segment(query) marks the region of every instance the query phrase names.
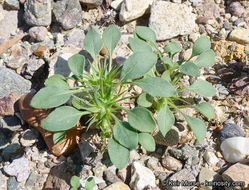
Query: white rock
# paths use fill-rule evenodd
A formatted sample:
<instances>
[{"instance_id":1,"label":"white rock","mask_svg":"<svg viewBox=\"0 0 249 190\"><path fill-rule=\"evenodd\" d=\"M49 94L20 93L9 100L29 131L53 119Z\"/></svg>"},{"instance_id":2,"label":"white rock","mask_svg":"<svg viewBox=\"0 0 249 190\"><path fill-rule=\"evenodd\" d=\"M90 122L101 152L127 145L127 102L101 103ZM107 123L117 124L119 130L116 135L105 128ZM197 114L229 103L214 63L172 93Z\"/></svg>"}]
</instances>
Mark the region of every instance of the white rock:
<instances>
[{"instance_id":1,"label":"white rock","mask_svg":"<svg viewBox=\"0 0 249 190\"><path fill-rule=\"evenodd\" d=\"M120 21L125 22L127 22L135 19L140 17L144 15L149 8L153 1L154 0L124 0L124 2L122 3L120 12L119 17Z\"/></svg>"},{"instance_id":2,"label":"white rock","mask_svg":"<svg viewBox=\"0 0 249 190\"><path fill-rule=\"evenodd\" d=\"M221 145L221 149L224 157L227 162L233 163L242 161L246 161L246 157L249 156L249 138L243 137L231 137L233 138L229 138L223 141Z\"/></svg>"},{"instance_id":3,"label":"white rock","mask_svg":"<svg viewBox=\"0 0 249 190\"><path fill-rule=\"evenodd\" d=\"M206 162L210 165L216 165L219 161L219 160L214 153L215 152L207 151L204 153L204 158Z\"/></svg>"},{"instance_id":4,"label":"white rock","mask_svg":"<svg viewBox=\"0 0 249 190\"><path fill-rule=\"evenodd\" d=\"M231 32L229 36L229 40L236 41L238 43L245 44L249 44L249 29L239 28L237 28Z\"/></svg>"},{"instance_id":5,"label":"white rock","mask_svg":"<svg viewBox=\"0 0 249 190\"><path fill-rule=\"evenodd\" d=\"M112 1L111 6L112 8L118 11L119 9L120 11L121 5L124 0L114 0L116 1Z\"/></svg>"},{"instance_id":6,"label":"white rock","mask_svg":"<svg viewBox=\"0 0 249 190\"><path fill-rule=\"evenodd\" d=\"M149 21L149 27L155 31L156 32L157 40L163 40L170 39L176 36L180 35L184 35L192 33L197 27L196 22L195 24L196 16L196 15L192 13L192 8L184 4L173 3L164 1L157 1L152 4L151 9L151 13Z\"/></svg>"},{"instance_id":7,"label":"white rock","mask_svg":"<svg viewBox=\"0 0 249 190\"><path fill-rule=\"evenodd\" d=\"M136 190L142 190L147 186L149 185L153 187L156 187L155 181L155 177L152 171L148 168L143 166L138 162L135 162L132 164L131 173L132 171L130 185L131 189Z\"/></svg>"}]
</instances>

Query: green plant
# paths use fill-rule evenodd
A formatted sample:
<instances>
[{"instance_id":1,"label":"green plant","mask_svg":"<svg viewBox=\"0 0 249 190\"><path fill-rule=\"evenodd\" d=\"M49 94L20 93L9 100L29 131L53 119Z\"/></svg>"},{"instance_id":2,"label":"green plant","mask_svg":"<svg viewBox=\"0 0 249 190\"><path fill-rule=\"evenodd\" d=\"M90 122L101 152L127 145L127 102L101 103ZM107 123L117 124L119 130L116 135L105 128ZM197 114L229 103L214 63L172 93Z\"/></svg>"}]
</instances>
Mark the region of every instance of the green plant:
<instances>
[{"instance_id":1,"label":"green plant","mask_svg":"<svg viewBox=\"0 0 249 190\"><path fill-rule=\"evenodd\" d=\"M90 73L84 71L86 61L84 56L77 54L71 57L68 61L68 65L74 76L66 78L61 75L55 75L47 79L45 82L46 87L40 90L33 98L30 105L36 108L52 108L57 107L45 120L41 126L45 129L54 132L54 142L58 145L65 137L65 131L74 127L83 115L88 115L90 119L87 124L87 128L91 127L94 123L100 130L103 138L103 151L107 144L105 139L110 138L108 145L108 151L111 161L117 168L121 169L125 167L129 160L129 150L137 148L139 142L147 151L155 151L155 142L151 134L156 128L157 122L161 133L165 136L174 123L175 119L171 109L178 111L182 114L193 131L200 144L206 136L206 127L200 119L191 117L183 113L179 108L182 107L192 107L198 110L205 116L210 119L214 118L214 111L211 105L206 102L193 106L183 99L179 97L178 93L187 90L192 91L202 96L213 96L216 92L210 83L203 80L198 80L187 88L181 88L181 79L184 74L195 77L200 75L199 67L208 67L213 65L215 56L214 52L210 48L210 40L206 37L201 37L194 43L192 55L187 61L181 60L175 63L172 61L175 54L180 52L181 50L178 44L173 42L166 45L164 51L160 52L156 45L156 36L153 30L146 27L138 26L134 37L129 39L129 46L133 53L125 62L123 66L115 66L112 62L112 54L121 37L120 31L114 26L110 26L104 32L101 39L100 35L91 27L84 40L84 46L94 60L91 66L92 72ZM126 99L137 98L137 96L123 97L131 85L137 85L145 92L139 96L137 101L140 106L130 110L123 107L121 102ZM128 114L128 122L124 122L116 116L123 110ZM159 58L164 66L164 72L160 73L156 68L156 64ZM99 53L104 44L108 51L108 56L100 57ZM72 88L68 86L67 79L75 80L75 84ZM72 97L72 106L64 105ZM151 112L157 114L157 120L156 122ZM190 61L194 56L198 56L195 61ZM174 102L180 101L184 104L179 105Z\"/></svg>"},{"instance_id":2,"label":"green plant","mask_svg":"<svg viewBox=\"0 0 249 190\"><path fill-rule=\"evenodd\" d=\"M80 182L79 178L76 176L72 176L70 182L71 186L72 186L70 190L78 190L78 189L80 186L81 185Z\"/></svg>"}]
</instances>

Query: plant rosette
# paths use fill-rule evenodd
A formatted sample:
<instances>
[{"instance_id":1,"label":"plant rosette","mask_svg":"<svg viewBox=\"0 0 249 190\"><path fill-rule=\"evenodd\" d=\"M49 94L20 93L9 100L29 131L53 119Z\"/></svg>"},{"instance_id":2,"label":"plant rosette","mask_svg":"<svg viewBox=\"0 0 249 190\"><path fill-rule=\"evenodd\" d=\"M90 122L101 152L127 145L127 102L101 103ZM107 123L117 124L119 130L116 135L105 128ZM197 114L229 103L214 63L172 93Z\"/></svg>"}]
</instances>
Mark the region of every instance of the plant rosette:
<instances>
[{"instance_id":1,"label":"plant rosette","mask_svg":"<svg viewBox=\"0 0 249 190\"><path fill-rule=\"evenodd\" d=\"M156 40L156 35L154 31L147 27L137 26L136 31L133 38L129 38L129 48L134 52L131 56L127 58L122 66L117 66L113 65L112 54L121 37L121 33L117 27L113 25L105 29L101 37L97 31L91 26L84 40L84 48L92 57L94 64L90 64L91 69L91 73L85 71L85 65L90 62L84 55L76 54L69 58L68 63L69 68L73 74L71 77L65 77L57 74L48 78L45 82L45 87L40 90L32 99L30 105L35 108L42 109L48 109L55 108L41 124L43 129L53 132L53 139L55 144L59 144L63 141L66 132L75 126L82 116L86 115L89 119L82 127L88 129L94 125L99 129L103 142L102 151L107 147L109 156L112 163L119 169L125 168L129 161L131 149L136 149L139 145L149 152L155 151L156 144L152 134L158 125L161 135L165 137L175 123L175 117L172 111L176 111L182 114L195 136L198 143L202 143L205 139L207 128L201 119L192 117L182 112L180 108L190 107L195 109L203 115L203 119L214 119L214 108L207 102L202 102L195 105L192 105L184 99L180 97L179 92L187 91L191 91L200 96L210 97L216 94L215 88L207 81L198 79L200 75L199 67L210 67L214 65L215 58L215 54L211 48L209 37L203 36L196 40L193 46L192 54L188 60L180 60L175 63L173 61L174 56L182 50L177 43L173 42L166 44L164 50L160 51L157 47ZM188 87L183 88L181 82L183 75L188 75L197 79L194 83ZM142 89L142 93L126 96L125 95L132 86L137 86ZM124 100L137 101L137 106L132 109L124 107L122 103ZM108 53L101 60L99 54L104 45ZM124 111L127 117L127 121L124 121L116 115ZM156 64L159 60L164 68L163 72L157 71ZM69 87L67 80L74 80L75 85ZM66 105L70 99L72 106ZM156 114L157 120L152 116Z\"/></svg>"}]
</instances>

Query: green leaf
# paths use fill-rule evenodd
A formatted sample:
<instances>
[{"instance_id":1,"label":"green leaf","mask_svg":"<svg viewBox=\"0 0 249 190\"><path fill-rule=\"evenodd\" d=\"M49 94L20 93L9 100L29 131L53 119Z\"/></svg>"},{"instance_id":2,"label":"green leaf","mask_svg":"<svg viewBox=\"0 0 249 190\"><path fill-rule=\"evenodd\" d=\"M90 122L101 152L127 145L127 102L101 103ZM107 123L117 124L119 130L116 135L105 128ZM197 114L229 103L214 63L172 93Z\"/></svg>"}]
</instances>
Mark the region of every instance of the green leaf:
<instances>
[{"instance_id":1,"label":"green leaf","mask_svg":"<svg viewBox=\"0 0 249 190\"><path fill-rule=\"evenodd\" d=\"M123 80L139 78L140 77L147 73L156 63L157 61L157 55L152 52L136 52L128 58L125 62L122 69L121 78Z\"/></svg>"},{"instance_id":2,"label":"green leaf","mask_svg":"<svg viewBox=\"0 0 249 190\"><path fill-rule=\"evenodd\" d=\"M199 104L195 106L194 105L195 109L196 109L205 116L210 119L214 119L215 115L215 111L213 107L210 103L206 102L204 102Z\"/></svg>"},{"instance_id":3,"label":"green leaf","mask_svg":"<svg viewBox=\"0 0 249 190\"><path fill-rule=\"evenodd\" d=\"M84 47L90 54L96 63L97 59L97 57L99 53L102 48L103 43L100 37L100 36L92 26L91 26L84 40Z\"/></svg>"},{"instance_id":4,"label":"green leaf","mask_svg":"<svg viewBox=\"0 0 249 190\"><path fill-rule=\"evenodd\" d=\"M73 187L71 188L69 189L71 190L78 190L78 188Z\"/></svg>"},{"instance_id":5,"label":"green leaf","mask_svg":"<svg viewBox=\"0 0 249 190\"><path fill-rule=\"evenodd\" d=\"M102 36L105 46L107 49L109 53L109 56L112 56L113 52L119 41L121 37L121 33L118 28L114 25L112 25L105 29Z\"/></svg>"},{"instance_id":6,"label":"green leaf","mask_svg":"<svg viewBox=\"0 0 249 190\"><path fill-rule=\"evenodd\" d=\"M194 118L184 114L184 119L185 117L186 121L192 130L197 139L198 142L201 143L202 143L205 138L207 129L206 128L206 127L203 122L199 119L198 118Z\"/></svg>"},{"instance_id":7,"label":"green leaf","mask_svg":"<svg viewBox=\"0 0 249 190\"><path fill-rule=\"evenodd\" d=\"M72 104L75 108L80 109L84 109L85 108L84 103L81 98L75 97L73 97L72 102Z\"/></svg>"},{"instance_id":8,"label":"green leaf","mask_svg":"<svg viewBox=\"0 0 249 190\"><path fill-rule=\"evenodd\" d=\"M170 66L171 67L172 67L176 66L177 65L173 63L175 62L171 61L173 60L166 56L163 57L164 62Z\"/></svg>"},{"instance_id":9,"label":"green leaf","mask_svg":"<svg viewBox=\"0 0 249 190\"><path fill-rule=\"evenodd\" d=\"M191 62L188 62L184 64L179 67L180 71L185 74L191 76L197 77L200 76L200 72L198 66L195 64Z\"/></svg>"},{"instance_id":10,"label":"green leaf","mask_svg":"<svg viewBox=\"0 0 249 190\"><path fill-rule=\"evenodd\" d=\"M75 126L79 120L80 120L81 116L85 114L85 112L81 112L72 107L68 106L63 106L56 109L48 115L48 117L42 122L41 127L46 130L55 132L60 131L65 131Z\"/></svg>"},{"instance_id":11,"label":"green leaf","mask_svg":"<svg viewBox=\"0 0 249 190\"><path fill-rule=\"evenodd\" d=\"M194 92L202 96L209 97L214 96L216 94L216 90L212 85L212 84L204 80L198 80L196 81L188 88L189 90Z\"/></svg>"},{"instance_id":12,"label":"green leaf","mask_svg":"<svg viewBox=\"0 0 249 190\"><path fill-rule=\"evenodd\" d=\"M154 65L145 75L144 73L144 78L146 78L155 77L156 75L155 76L156 69L156 65Z\"/></svg>"},{"instance_id":13,"label":"green leaf","mask_svg":"<svg viewBox=\"0 0 249 190\"><path fill-rule=\"evenodd\" d=\"M181 51L181 48L177 42L171 42L168 44L167 45L164 50L164 53L169 53L170 56L173 56L177 53Z\"/></svg>"},{"instance_id":14,"label":"green leaf","mask_svg":"<svg viewBox=\"0 0 249 190\"><path fill-rule=\"evenodd\" d=\"M68 89L69 87L65 77L59 74L56 74L52 76L45 80L45 85L46 87L51 86L57 86L62 87Z\"/></svg>"},{"instance_id":15,"label":"green leaf","mask_svg":"<svg viewBox=\"0 0 249 190\"><path fill-rule=\"evenodd\" d=\"M32 99L30 105L35 108L41 108L46 109L56 107L61 105L65 103L69 100L70 97L74 92L64 88L65 87L57 86L47 86L49 87L42 88Z\"/></svg>"},{"instance_id":16,"label":"green leaf","mask_svg":"<svg viewBox=\"0 0 249 190\"><path fill-rule=\"evenodd\" d=\"M115 126L113 131L114 137L119 143L129 149L136 149L136 148L138 144L138 136L137 131L130 126L128 122L124 122L116 121L116 126Z\"/></svg>"},{"instance_id":17,"label":"green leaf","mask_svg":"<svg viewBox=\"0 0 249 190\"><path fill-rule=\"evenodd\" d=\"M74 74L77 76L82 76L84 71L85 63L85 58L84 56L79 54L76 54L72 56L68 59L68 65L70 69L73 73Z\"/></svg>"},{"instance_id":18,"label":"green leaf","mask_svg":"<svg viewBox=\"0 0 249 190\"><path fill-rule=\"evenodd\" d=\"M211 50L208 50L200 54L194 62L197 66L202 67L212 67L214 65L215 61L215 55L214 51L210 49Z\"/></svg>"},{"instance_id":19,"label":"green leaf","mask_svg":"<svg viewBox=\"0 0 249 190\"><path fill-rule=\"evenodd\" d=\"M146 93L144 93L140 95L137 101L138 104L143 107L150 107L152 105L153 101L153 97Z\"/></svg>"},{"instance_id":20,"label":"green leaf","mask_svg":"<svg viewBox=\"0 0 249 190\"><path fill-rule=\"evenodd\" d=\"M111 162L119 169L121 169L125 168L128 163L130 155L130 153L128 149L121 145L115 140L112 138L111 138L108 144L108 152Z\"/></svg>"},{"instance_id":21,"label":"green leaf","mask_svg":"<svg viewBox=\"0 0 249 190\"><path fill-rule=\"evenodd\" d=\"M151 46L147 43L137 38L129 38L129 46L133 52L145 52L147 51L152 52L152 50Z\"/></svg>"},{"instance_id":22,"label":"green leaf","mask_svg":"<svg viewBox=\"0 0 249 190\"><path fill-rule=\"evenodd\" d=\"M96 184L94 178L93 177L89 177L86 182L85 185L85 190L92 190Z\"/></svg>"},{"instance_id":23,"label":"green leaf","mask_svg":"<svg viewBox=\"0 0 249 190\"><path fill-rule=\"evenodd\" d=\"M74 175L74 177L73 175L70 181L71 186L77 189L78 188L80 187L80 181L78 177Z\"/></svg>"},{"instance_id":24,"label":"green leaf","mask_svg":"<svg viewBox=\"0 0 249 190\"><path fill-rule=\"evenodd\" d=\"M211 43L208 37L207 36L203 36L199 38L194 42L194 44L192 52L192 56L190 57L193 57L199 55L204 52L210 49L211 47Z\"/></svg>"},{"instance_id":25,"label":"green leaf","mask_svg":"<svg viewBox=\"0 0 249 190\"><path fill-rule=\"evenodd\" d=\"M175 118L173 114L168 107L168 106L166 103L165 106L159 111L157 119L160 131L164 137L171 128L175 122Z\"/></svg>"},{"instance_id":26,"label":"green leaf","mask_svg":"<svg viewBox=\"0 0 249 190\"><path fill-rule=\"evenodd\" d=\"M170 73L170 72L171 71L168 70L164 71L164 72L161 77L163 79L169 82L171 82Z\"/></svg>"},{"instance_id":27,"label":"green leaf","mask_svg":"<svg viewBox=\"0 0 249 190\"><path fill-rule=\"evenodd\" d=\"M136 129L143 132L151 132L156 128L156 124L150 112L145 108L139 107L140 108L135 108L131 110L127 111L128 117L128 121L131 126Z\"/></svg>"},{"instance_id":28,"label":"green leaf","mask_svg":"<svg viewBox=\"0 0 249 190\"><path fill-rule=\"evenodd\" d=\"M154 97L156 96L165 97L170 97L176 95L176 91L174 87L167 81L161 78L157 77L153 77L149 78L146 78L135 81L132 83L140 87L147 93Z\"/></svg>"},{"instance_id":29,"label":"green leaf","mask_svg":"<svg viewBox=\"0 0 249 190\"><path fill-rule=\"evenodd\" d=\"M142 26L136 26L136 34L141 38L144 40L149 41L155 43L156 43L156 35L154 31L148 27Z\"/></svg>"},{"instance_id":30,"label":"green leaf","mask_svg":"<svg viewBox=\"0 0 249 190\"><path fill-rule=\"evenodd\" d=\"M155 151L156 144L155 143L154 139L150 134L146 133L139 133L138 136L139 142L145 150L151 152Z\"/></svg>"},{"instance_id":31,"label":"green leaf","mask_svg":"<svg viewBox=\"0 0 249 190\"><path fill-rule=\"evenodd\" d=\"M58 131L60 132L55 132L53 135L53 143L56 145L60 144L65 138L66 134L66 132L64 131Z\"/></svg>"}]
</instances>

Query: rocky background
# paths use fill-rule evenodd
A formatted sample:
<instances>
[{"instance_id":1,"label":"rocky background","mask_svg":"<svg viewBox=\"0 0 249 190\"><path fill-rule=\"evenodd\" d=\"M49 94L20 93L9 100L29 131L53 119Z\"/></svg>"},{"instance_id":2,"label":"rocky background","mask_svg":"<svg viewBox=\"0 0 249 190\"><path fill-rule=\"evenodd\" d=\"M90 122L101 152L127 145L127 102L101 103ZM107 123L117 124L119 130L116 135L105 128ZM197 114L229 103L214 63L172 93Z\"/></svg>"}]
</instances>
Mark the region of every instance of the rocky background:
<instances>
[{"instance_id":1,"label":"rocky background","mask_svg":"<svg viewBox=\"0 0 249 190\"><path fill-rule=\"evenodd\" d=\"M245 182L245 187L249 188L249 165L244 163L235 163L239 160L248 161L249 148L249 72L248 57L244 52L249 50L249 0L244 0L145 0L0 0L0 189L19 190L59 189L64 190L70 188L69 182L72 175L79 176L83 190L88 176L94 176L96 184L95 189L115 190L170 189L196 189L196 186L179 187L175 186L166 187L166 180L187 180L195 182L231 180ZM32 89L39 90L43 85L45 79L55 73L69 76L70 72L66 64L68 58L84 49L83 41L90 24L101 33L110 23L118 26L122 33L122 38L115 51L114 60L121 65L131 52L127 46L129 37L133 35L136 25L148 26L156 32L159 46L164 48L164 42L177 41L182 47L184 51L174 58L177 59L189 57L193 43L200 35L208 35L212 43L212 47L216 54L216 62L213 68L201 70L201 78L205 78L217 88L217 96L207 99L215 108L217 118L213 121L205 121L208 128L206 140L202 145L196 145L194 136L180 115L176 115L176 123L165 139L167 145L158 145L155 153L149 153L140 148L131 152L130 164L126 169L118 170L111 164L106 153L101 154L99 150L100 139L97 133L84 134L76 151L67 157L55 157L47 148L41 136L38 131L24 122L16 106L16 101L23 95ZM191 93L183 93L183 97L193 101L198 101L198 97ZM225 186L203 186L198 189L225 189ZM185 76L182 82L187 86L194 82L192 78ZM197 113L192 109L186 108L181 110L195 117ZM226 139L237 136L241 137L236 141ZM235 160L228 159L232 155Z\"/></svg>"}]
</instances>

